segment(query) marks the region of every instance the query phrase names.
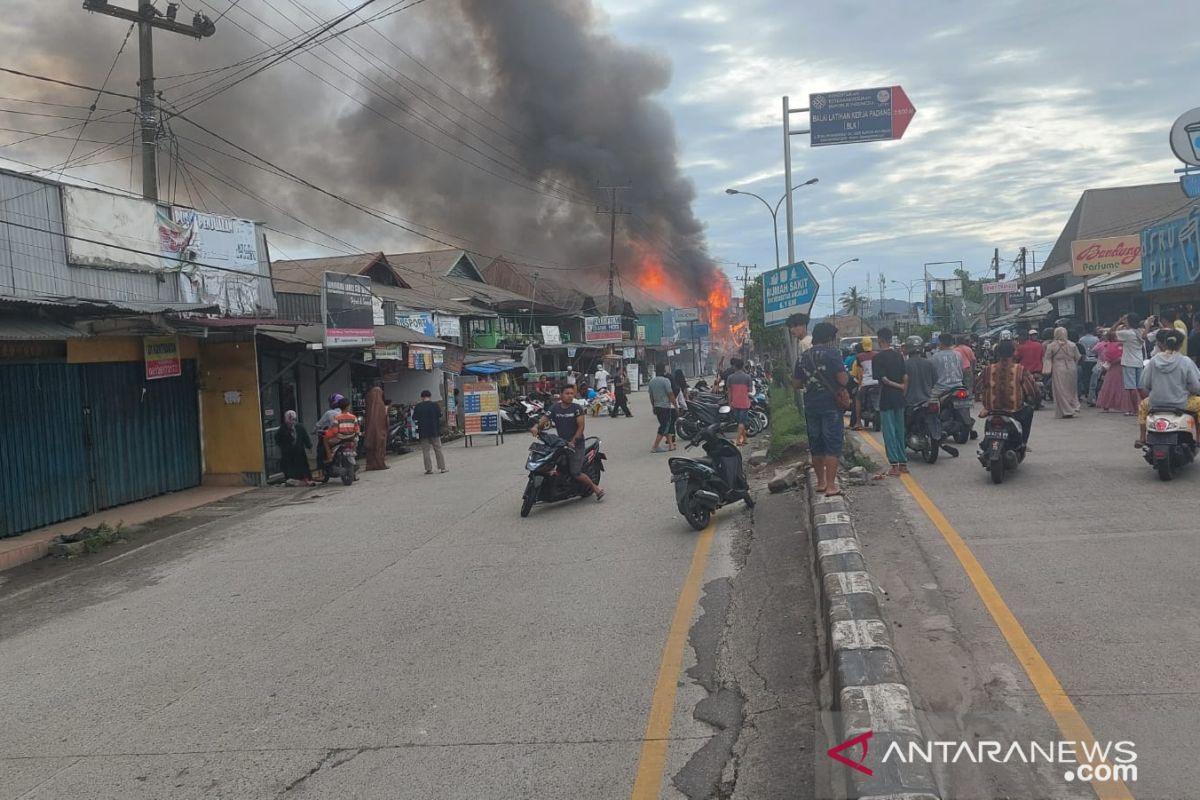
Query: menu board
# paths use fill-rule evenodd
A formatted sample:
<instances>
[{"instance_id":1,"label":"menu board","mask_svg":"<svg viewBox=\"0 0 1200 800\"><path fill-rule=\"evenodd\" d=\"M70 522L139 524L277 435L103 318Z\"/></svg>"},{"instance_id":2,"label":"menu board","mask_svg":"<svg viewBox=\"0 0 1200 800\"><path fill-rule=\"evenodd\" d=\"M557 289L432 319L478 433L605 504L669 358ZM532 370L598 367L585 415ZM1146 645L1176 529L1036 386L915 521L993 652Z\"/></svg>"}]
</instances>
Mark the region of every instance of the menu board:
<instances>
[{"instance_id":1,"label":"menu board","mask_svg":"<svg viewBox=\"0 0 1200 800\"><path fill-rule=\"evenodd\" d=\"M496 435L498 444L501 431L499 416L499 400L498 387L495 383L482 382L465 384L462 388L462 404L464 419L464 431L468 437L477 434Z\"/></svg>"}]
</instances>

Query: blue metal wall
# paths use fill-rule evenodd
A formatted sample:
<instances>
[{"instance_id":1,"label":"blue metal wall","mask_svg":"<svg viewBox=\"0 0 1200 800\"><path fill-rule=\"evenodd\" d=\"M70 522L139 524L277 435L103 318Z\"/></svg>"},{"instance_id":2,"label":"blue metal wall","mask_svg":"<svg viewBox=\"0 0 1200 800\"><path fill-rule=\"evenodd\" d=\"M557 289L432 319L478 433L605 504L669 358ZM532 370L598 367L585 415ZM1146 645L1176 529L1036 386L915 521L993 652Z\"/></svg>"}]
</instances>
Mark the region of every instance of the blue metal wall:
<instances>
[{"instance_id":1,"label":"blue metal wall","mask_svg":"<svg viewBox=\"0 0 1200 800\"><path fill-rule=\"evenodd\" d=\"M185 360L182 377L146 381L142 362L77 365L49 363L0 366L0 418L8 422L0 441L0 538L122 504L198 485L201 478L198 410L194 362Z\"/></svg>"},{"instance_id":2,"label":"blue metal wall","mask_svg":"<svg viewBox=\"0 0 1200 800\"><path fill-rule=\"evenodd\" d=\"M0 537L8 536L90 512L91 502L81 412L82 402L77 366L49 363L0 366L0 419L5 421L4 432L0 437Z\"/></svg>"}]
</instances>

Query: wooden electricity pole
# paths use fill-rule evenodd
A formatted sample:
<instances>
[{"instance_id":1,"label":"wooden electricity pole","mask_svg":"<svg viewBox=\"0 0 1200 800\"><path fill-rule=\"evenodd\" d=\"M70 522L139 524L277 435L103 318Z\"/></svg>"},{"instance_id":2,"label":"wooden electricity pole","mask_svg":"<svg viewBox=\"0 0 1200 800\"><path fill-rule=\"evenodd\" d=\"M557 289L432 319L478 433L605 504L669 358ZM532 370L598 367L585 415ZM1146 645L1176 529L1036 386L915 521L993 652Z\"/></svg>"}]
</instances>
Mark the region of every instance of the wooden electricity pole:
<instances>
[{"instance_id":1,"label":"wooden electricity pole","mask_svg":"<svg viewBox=\"0 0 1200 800\"><path fill-rule=\"evenodd\" d=\"M611 192L610 205L608 209L597 208L597 213L611 215L610 238L610 264L608 277L607 310L609 315L615 314L615 303L614 282L616 273L615 258L615 246L616 220L618 214L630 214L631 212L617 209L617 191L630 188L630 185L618 185L597 187Z\"/></svg>"}]
</instances>

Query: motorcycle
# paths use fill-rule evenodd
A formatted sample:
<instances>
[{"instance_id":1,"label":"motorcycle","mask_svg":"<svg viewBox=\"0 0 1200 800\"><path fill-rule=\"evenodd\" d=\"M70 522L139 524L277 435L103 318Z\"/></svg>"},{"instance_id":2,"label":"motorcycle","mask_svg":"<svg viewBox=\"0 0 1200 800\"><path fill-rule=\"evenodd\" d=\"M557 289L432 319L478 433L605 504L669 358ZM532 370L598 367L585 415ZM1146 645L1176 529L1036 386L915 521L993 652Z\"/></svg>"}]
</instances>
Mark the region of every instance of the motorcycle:
<instances>
[{"instance_id":1,"label":"motorcycle","mask_svg":"<svg viewBox=\"0 0 1200 800\"><path fill-rule=\"evenodd\" d=\"M526 466L529 475L520 510L520 517L527 517L536 502L552 503L577 497L588 497L593 491L572 477L567 466L568 442L552 432L542 431L530 446ZM603 462L607 456L601 452L601 440L596 437L586 437L583 441L583 470L598 486L604 469Z\"/></svg>"},{"instance_id":2,"label":"motorcycle","mask_svg":"<svg viewBox=\"0 0 1200 800\"><path fill-rule=\"evenodd\" d=\"M1177 409L1155 408L1148 414L1146 430L1146 440L1143 452L1145 460L1156 469L1160 480L1171 481L1178 470L1195 459L1197 451L1197 419L1191 413Z\"/></svg>"},{"instance_id":3,"label":"motorcycle","mask_svg":"<svg viewBox=\"0 0 1200 800\"><path fill-rule=\"evenodd\" d=\"M857 393L860 405L859 416L859 424L863 427L877 432L881 430L881 418L879 405L880 395L880 388L878 382L859 386Z\"/></svg>"},{"instance_id":4,"label":"motorcycle","mask_svg":"<svg viewBox=\"0 0 1200 800\"><path fill-rule=\"evenodd\" d=\"M332 445L332 457L326 468L332 477L340 477L343 484L348 486L352 484L356 478L357 448L360 437L352 436L340 439Z\"/></svg>"},{"instance_id":5,"label":"motorcycle","mask_svg":"<svg viewBox=\"0 0 1200 800\"><path fill-rule=\"evenodd\" d=\"M685 449L702 446L706 455L698 459L674 457L667 460L674 485L678 510L694 530L703 530L708 526L713 512L725 505L741 500L751 509L754 505L743 468L742 457L737 447L719 433L720 426L716 422L697 431Z\"/></svg>"},{"instance_id":6,"label":"motorcycle","mask_svg":"<svg viewBox=\"0 0 1200 800\"><path fill-rule=\"evenodd\" d=\"M522 401L516 401L501 406L499 410L500 422L504 433L529 431L541 414L540 409L532 410L532 404L528 404Z\"/></svg>"},{"instance_id":7,"label":"motorcycle","mask_svg":"<svg viewBox=\"0 0 1200 800\"><path fill-rule=\"evenodd\" d=\"M908 448L921 456L925 463L931 464L936 463L940 450L944 450L953 457L959 457L959 450L944 443L944 433L935 434L930 423L931 419L939 417L940 411L940 404L938 400L931 400L927 402L908 406L906 410L906 444Z\"/></svg>"},{"instance_id":8,"label":"motorcycle","mask_svg":"<svg viewBox=\"0 0 1200 800\"><path fill-rule=\"evenodd\" d=\"M706 427L716 424L722 432L733 433L737 431L737 424L731 416L731 409L726 405L703 401L698 396L689 401L687 412L676 421L676 433L680 438L690 440ZM746 432L748 436L756 435L762 428L757 429L752 433L749 425Z\"/></svg>"},{"instance_id":9,"label":"motorcycle","mask_svg":"<svg viewBox=\"0 0 1200 800\"><path fill-rule=\"evenodd\" d=\"M990 472L991 481L995 484L1002 484L1007 472L1014 471L1023 460L1026 454L1026 448L1023 442L1023 428L1019 420L1009 414L1002 412L992 412L985 418L983 439L978 455L981 465Z\"/></svg>"},{"instance_id":10,"label":"motorcycle","mask_svg":"<svg viewBox=\"0 0 1200 800\"><path fill-rule=\"evenodd\" d=\"M963 386L957 386L942 394L939 399L940 407L940 419L943 433L948 438L952 438L957 444L964 444L970 439L974 439L979 436L974 430L975 421L972 415L972 402L969 391Z\"/></svg>"}]
</instances>

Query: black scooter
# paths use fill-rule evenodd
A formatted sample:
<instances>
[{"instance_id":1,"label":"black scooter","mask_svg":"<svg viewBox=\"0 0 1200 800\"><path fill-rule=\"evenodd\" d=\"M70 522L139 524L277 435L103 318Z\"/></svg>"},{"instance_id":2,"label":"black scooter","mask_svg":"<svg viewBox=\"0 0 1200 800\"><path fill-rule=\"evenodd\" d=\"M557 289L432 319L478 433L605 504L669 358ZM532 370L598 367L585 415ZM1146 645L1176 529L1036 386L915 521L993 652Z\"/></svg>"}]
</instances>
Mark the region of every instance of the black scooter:
<instances>
[{"instance_id":1,"label":"black scooter","mask_svg":"<svg viewBox=\"0 0 1200 800\"><path fill-rule=\"evenodd\" d=\"M672 474L671 481L674 485L678 509L694 530L703 530L709 523L712 513L723 506L741 500L751 509L754 505L743 468L742 455L734 444L720 434L718 422L698 430L686 448L702 445L706 455L697 459L674 457L667 460Z\"/></svg>"},{"instance_id":2,"label":"black scooter","mask_svg":"<svg viewBox=\"0 0 1200 800\"><path fill-rule=\"evenodd\" d=\"M529 475L520 510L521 517L527 517L536 502L552 503L577 497L586 497L593 494L592 490L572 477L567 464L568 442L552 432L544 431L538 435L538 439L530 446L526 466ZM601 451L601 440L596 437L586 437L583 441L583 470L598 486L604 469L603 462L607 458Z\"/></svg>"},{"instance_id":3,"label":"black scooter","mask_svg":"<svg viewBox=\"0 0 1200 800\"><path fill-rule=\"evenodd\" d=\"M974 430L975 419L972 415L972 408L973 404L969 392L965 386L957 386L940 395L940 419L943 432L947 438L952 438L957 444L964 444L970 439L975 439L978 435Z\"/></svg>"},{"instance_id":4,"label":"black scooter","mask_svg":"<svg viewBox=\"0 0 1200 800\"><path fill-rule=\"evenodd\" d=\"M930 422L932 418L940 415L940 405L938 400L931 400L927 402L908 406L906 410L906 446L921 456L925 463L932 464L937 461L939 450L943 450L953 457L959 457L959 451L944 442L944 433L935 436Z\"/></svg>"},{"instance_id":5,"label":"black scooter","mask_svg":"<svg viewBox=\"0 0 1200 800\"><path fill-rule=\"evenodd\" d=\"M1008 472L1016 470L1017 466L1025 459L1026 447L1023 441L1023 427L1020 421L1011 415L1003 412L992 412L985 418L982 442L978 455L981 464L989 473L993 484L1001 484Z\"/></svg>"}]
</instances>

